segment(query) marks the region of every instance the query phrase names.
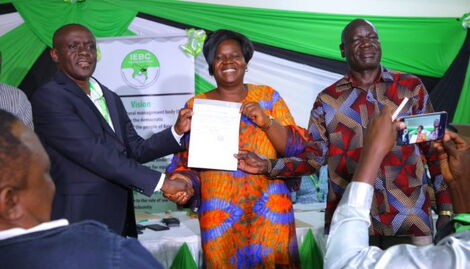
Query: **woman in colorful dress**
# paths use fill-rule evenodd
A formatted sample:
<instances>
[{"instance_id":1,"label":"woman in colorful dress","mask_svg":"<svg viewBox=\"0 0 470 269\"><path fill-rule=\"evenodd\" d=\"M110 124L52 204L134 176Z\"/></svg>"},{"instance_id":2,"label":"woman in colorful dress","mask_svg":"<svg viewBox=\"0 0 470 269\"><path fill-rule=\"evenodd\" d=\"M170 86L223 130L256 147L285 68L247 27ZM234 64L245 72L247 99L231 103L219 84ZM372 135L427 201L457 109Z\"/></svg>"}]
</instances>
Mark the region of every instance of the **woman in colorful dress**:
<instances>
[{"instance_id":1,"label":"woman in colorful dress","mask_svg":"<svg viewBox=\"0 0 470 269\"><path fill-rule=\"evenodd\" d=\"M227 171L187 168L188 151L175 154L166 172L169 176L178 173L190 179L195 191L194 197L189 201L193 208L198 208L205 268L299 268L299 257L295 229L294 215L287 181L269 178L262 174L249 174L242 171ZM253 44L244 35L226 30L218 30L209 36L204 45L203 52L209 67L209 73L215 77L217 88L196 96L188 101L186 106L192 109L195 98L209 99L242 103L239 142L240 150L252 151L264 158L275 158L291 150L289 146L286 150L287 133L285 126L295 124L287 106L278 93L268 86L243 83L247 65L253 54ZM187 149L190 133L183 136L183 143Z\"/></svg>"}]
</instances>

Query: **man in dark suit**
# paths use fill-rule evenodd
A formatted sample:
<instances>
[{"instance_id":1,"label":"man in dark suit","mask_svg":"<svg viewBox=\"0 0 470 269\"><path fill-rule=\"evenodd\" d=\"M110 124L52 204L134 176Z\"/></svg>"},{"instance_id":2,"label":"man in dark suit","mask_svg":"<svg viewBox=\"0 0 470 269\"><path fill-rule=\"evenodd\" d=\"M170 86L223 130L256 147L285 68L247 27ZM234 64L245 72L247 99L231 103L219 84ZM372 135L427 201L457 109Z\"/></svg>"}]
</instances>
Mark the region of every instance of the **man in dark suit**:
<instances>
[{"instance_id":1,"label":"man in dark suit","mask_svg":"<svg viewBox=\"0 0 470 269\"><path fill-rule=\"evenodd\" d=\"M163 268L141 244L134 238L126 238L111 232L103 225L94 221L86 221L75 223L70 225L66 219L50 221L52 199L54 195L54 186L49 171L50 163L47 154L33 131L22 123L14 115L0 109L0 254L1 268L100 268Z\"/></svg>"},{"instance_id":2,"label":"man in dark suit","mask_svg":"<svg viewBox=\"0 0 470 269\"><path fill-rule=\"evenodd\" d=\"M57 189L53 202L52 219L65 218L72 222L88 219L100 221L119 234L130 236L136 236L132 189L149 196L156 190L160 190L174 198L175 202L182 202L188 199L193 191L185 178L173 178L164 181L164 175L140 164L180 151L179 137L190 128L191 110L182 109L174 126L152 136L145 140L137 134L118 95L114 93L91 77L96 67L96 44L94 36L86 27L76 24L61 26L54 34L53 47L50 52L52 60L57 63L59 71L44 85L35 92L32 98L33 114L37 132L50 156L52 165L51 170Z\"/></svg>"}]
</instances>

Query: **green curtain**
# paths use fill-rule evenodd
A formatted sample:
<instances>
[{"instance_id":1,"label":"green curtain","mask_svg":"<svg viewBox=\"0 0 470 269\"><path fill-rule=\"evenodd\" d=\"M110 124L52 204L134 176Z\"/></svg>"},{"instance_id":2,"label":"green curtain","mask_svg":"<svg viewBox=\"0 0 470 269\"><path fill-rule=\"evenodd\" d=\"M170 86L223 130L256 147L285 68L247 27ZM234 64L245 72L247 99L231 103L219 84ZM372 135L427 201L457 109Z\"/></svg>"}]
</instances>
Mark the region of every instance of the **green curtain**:
<instances>
[{"instance_id":1,"label":"green curtain","mask_svg":"<svg viewBox=\"0 0 470 269\"><path fill-rule=\"evenodd\" d=\"M124 8L108 3L100 1L87 1L73 4L62 1L12 1L15 7L30 28L44 44L51 47L52 43L52 36L55 30L63 25L71 23L78 23L84 25L90 29L96 37L107 37L120 36L127 31L128 26L136 15L136 10Z\"/></svg>"},{"instance_id":2,"label":"green curtain","mask_svg":"<svg viewBox=\"0 0 470 269\"><path fill-rule=\"evenodd\" d=\"M29 28L26 24L22 24L0 37L0 51L2 51L2 70L0 76L0 82L10 85L16 86L19 85L31 67L46 47Z\"/></svg>"},{"instance_id":3,"label":"green curtain","mask_svg":"<svg viewBox=\"0 0 470 269\"><path fill-rule=\"evenodd\" d=\"M470 103L470 61L467 67L466 77L464 83L457 107L452 121L453 123L466 124L470 124L470 109L469 111Z\"/></svg>"},{"instance_id":4,"label":"green curtain","mask_svg":"<svg viewBox=\"0 0 470 269\"><path fill-rule=\"evenodd\" d=\"M195 74L195 94L203 93L211 90L217 87L213 85L197 74Z\"/></svg>"},{"instance_id":5,"label":"green curtain","mask_svg":"<svg viewBox=\"0 0 470 269\"><path fill-rule=\"evenodd\" d=\"M72 23L79 23L85 25L93 32L96 37L107 37L127 35L135 35L127 29L129 24L136 17L136 11L132 9L128 9L100 1L89 1L73 4L62 1L40 1L14 0L12 1L1 1L0 3L6 3L11 2L15 7L22 17L25 23L0 37L0 49L3 55L2 72L0 76L0 82L15 86L18 86L36 60L46 47L52 45L52 35L57 28L65 24Z\"/></svg>"},{"instance_id":6,"label":"green curtain","mask_svg":"<svg viewBox=\"0 0 470 269\"><path fill-rule=\"evenodd\" d=\"M405 17L365 16L341 15L241 7L168 0L140 0L137 6L133 1L121 0L103 0L106 2L167 19L211 30L226 28L244 33L252 40L262 43L295 51L332 59L341 59L339 47L341 31L348 22L357 17L365 17L375 24L378 30L383 50L383 58L382 63L389 68L411 73L437 77L441 77L447 69L463 44L466 32L456 18L427 18Z\"/></svg>"}]
</instances>

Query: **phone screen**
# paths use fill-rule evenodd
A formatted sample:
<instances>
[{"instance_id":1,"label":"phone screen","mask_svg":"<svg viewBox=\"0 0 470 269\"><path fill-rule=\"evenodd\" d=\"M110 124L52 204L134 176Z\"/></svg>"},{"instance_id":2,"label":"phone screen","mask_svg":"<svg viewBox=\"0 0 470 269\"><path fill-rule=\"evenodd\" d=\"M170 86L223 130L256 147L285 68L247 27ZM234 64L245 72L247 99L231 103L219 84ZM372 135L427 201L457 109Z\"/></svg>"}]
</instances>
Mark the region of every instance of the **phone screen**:
<instances>
[{"instance_id":1,"label":"phone screen","mask_svg":"<svg viewBox=\"0 0 470 269\"><path fill-rule=\"evenodd\" d=\"M447 123L447 112L436 112L438 113L433 113L409 116L404 117L399 119L406 124L406 128L398 132L397 137L397 145L406 145L441 139L443 137Z\"/></svg>"}]
</instances>

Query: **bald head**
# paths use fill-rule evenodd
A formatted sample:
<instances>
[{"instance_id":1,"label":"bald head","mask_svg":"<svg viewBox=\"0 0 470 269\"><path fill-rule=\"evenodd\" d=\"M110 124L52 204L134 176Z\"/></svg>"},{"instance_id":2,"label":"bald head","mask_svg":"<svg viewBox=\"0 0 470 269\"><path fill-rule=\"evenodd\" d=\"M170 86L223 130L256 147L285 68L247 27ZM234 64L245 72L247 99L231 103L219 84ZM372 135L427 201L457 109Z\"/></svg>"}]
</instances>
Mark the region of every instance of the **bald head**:
<instances>
[{"instance_id":1,"label":"bald head","mask_svg":"<svg viewBox=\"0 0 470 269\"><path fill-rule=\"evenodd\" d=\"M377 33L375 26L370 22L369 21L364 19L358 18L359 19L355 19L348 23L344 28L342 32L341 39L341 43L344 44L346 43L348 34L351 30L356 28L360 25L368 25L372 28L373 28L376 33Z\"/></svg>"},{"instance_id":2,"label":"bald head","mask_svg":"<svg viewBox=\"0 0 470 269\"><path fill-rule=\"evenodd\" d=\"M54 32L53 37L53 48L58 48L62 38L70 32L79 30L80 31L85 31L91 34L92 34L90 30L86 27L80 24L68 24L60 27Z\"/></svg>"}]
</instances>

